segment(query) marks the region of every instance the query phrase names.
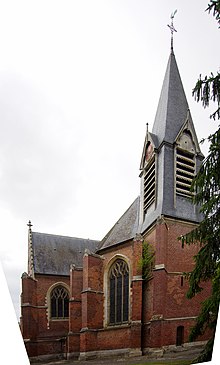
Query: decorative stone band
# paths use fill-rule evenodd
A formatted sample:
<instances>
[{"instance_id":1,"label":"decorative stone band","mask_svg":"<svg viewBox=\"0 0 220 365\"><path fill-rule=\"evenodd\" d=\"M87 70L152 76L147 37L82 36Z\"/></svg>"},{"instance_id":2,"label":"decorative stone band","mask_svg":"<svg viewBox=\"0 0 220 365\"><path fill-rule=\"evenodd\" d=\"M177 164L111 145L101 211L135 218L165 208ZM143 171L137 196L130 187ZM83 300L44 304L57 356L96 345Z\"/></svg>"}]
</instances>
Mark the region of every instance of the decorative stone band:
<instances>
[{"instance_id":1,"label":"decorative stone band","mask_svg":"<svg viewBox=\"0 0 220 365\"><path fill-rule=\"evenodd\" d=\"M143 281L143 279L141 275L137 275L139 276L133 276L132 281Z\"/></svg>"},{"instance_id":2,"label":"decorative stone band","mask_svg":"<svg viewBox=\"0 0 220 365\"><path fill-rule=\"evenodd\" d=\"M165 264L157 264L153 269L153 271L161 270L165 270L167 274L174 275L183 275L183 272L173 272L169 271L171 272L167 271L167 270L165 266Z\"/></svg>"},{"instance_id":3,"label":"decorative stone band","mask_svg":"<svg viewBox=\"0 0 220 365\"><path fill-rule=\"evenodd\" d=\"M81 293L87 293L90 292L88 293L102 294L103 296L104 292L102 291L97 291L90 288L86 288L88 289L84 289Z\"/></svg>"},{"instance_id":4,"label":"decorative stone band","mask_svg":"<svg viewBox=\"0 0 220 365\"><path fill-rule=\"evenodd\" d=\"M155 266L153 270L158 270L165 269L166 271L165 266L165 264L159 264L155 265Z\"/></svg>"},{"instance_id":5,"label":"decorative stone band","mask_svg":"<svg viewBox=\"0 0 220 365\"><path fill-rule=\"evenodd\" d=\"M143 323L145 325L149 325L152 321L156 321L160 320L165 321L172 321L189 320L194 320L198 317L195 316L185 317L167 318L164 318L162 314L156 314L158 315L153 315L150 321Z\"/></svg>"},{"instance_id":6,"label":"decorative stone band","mask_svg":"<svg viewBox=\"0 0 220 365\"><path fill-rule=\"evenodd\" d=\"M20 305L22 306L20 307L29 307L41 309L46 309L49 307L45 306L40 306L32 305L29 303L24 303Z\"/></svg>"},{"instance_id":7,"label":"decorative stone band","mask_svg":"<svg viewBox=\"0 0 220 365\"><path fill-rule=\"evenodd\" d=\"M141 356L142 354L140 348L126 348L124 349L120 349L108 350L96 351L82 352L81 351L79 360L88 360L94 358L110 358L113 356L119 357L130 356L128 357L137 356Z\"/></svg>"},{"instance_id":8,"label":"decorative stone band","mask_svg":"<svg viewBox=\"0 0 220 365\"><path fill-rule=\"evenodd\" d=\"M167 321L171 321L184 320L188 320L193 319L193 320L197 318L197 316L191 316L189 317L185 317L171 318L165 318L162 320Z\"/></svg>"}]
</instances>

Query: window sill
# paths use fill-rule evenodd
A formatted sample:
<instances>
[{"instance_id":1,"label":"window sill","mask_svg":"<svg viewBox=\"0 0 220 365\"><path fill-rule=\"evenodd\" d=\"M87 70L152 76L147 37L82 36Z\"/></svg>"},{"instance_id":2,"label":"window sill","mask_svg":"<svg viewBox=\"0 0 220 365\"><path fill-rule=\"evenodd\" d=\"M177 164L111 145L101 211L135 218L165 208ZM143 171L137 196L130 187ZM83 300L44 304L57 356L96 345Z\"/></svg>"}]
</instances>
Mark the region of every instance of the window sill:
<instances>
[{"instance_id":1,"label":"window sill","mask_svg":"<svg viewBox=\"0 0 220 365\"><path fill-rule=\"evenodd\" d=\"M125 322L127 323L113 324L107 324L105 327L105 329L109 330L114 329L126 328L130 327L131 323L132 322Z\"/></svg>"}]
</instances>

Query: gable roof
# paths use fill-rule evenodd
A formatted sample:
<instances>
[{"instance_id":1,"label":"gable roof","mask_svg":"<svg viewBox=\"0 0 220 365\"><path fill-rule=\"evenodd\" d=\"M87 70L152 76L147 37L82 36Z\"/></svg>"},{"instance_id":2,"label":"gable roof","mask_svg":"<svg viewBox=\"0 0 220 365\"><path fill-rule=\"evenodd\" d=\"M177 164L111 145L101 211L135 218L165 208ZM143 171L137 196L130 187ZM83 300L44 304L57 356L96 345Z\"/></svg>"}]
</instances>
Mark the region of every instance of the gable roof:
<instances>
[{"instance_id":1,"label":"gable roof","mask_svg":"<svg viewBox=\"0 0 220 365\"><path fill-rule=\"evenodd\" d=\"M138 230L139 218L139 209L140 199L141 198L137 197L130 207L127 210L120 218L112 228L103 239L100 244L100 246L98 250L97 249L98 252L102 250L110 247L115 245L119 243L122 243L134 238Z\"/></svg>"},{"instance_id":2,"label":"gable roof","mask_svg":"<svg viewBox=\"0 0 220 365\"><path fill-rule=\"evenodd\" d=\"M70 267L71 264L75 264L77 266L82 267L82 262L85 249L87 248L95 252L98 246L99 241L86 239L62 236L57 235L34 232L32 232L32 242L34 273L37 274L64 275L69 275Z\"/></svg>"},{"instance_id":3,"label":"gable roof","mask_svg":"<svg viewBox=\"0 0 220 365\"><path fill-rule=\"evenodd\" d=\"M168 62L160 97L152 131L158 138L159 145L164 141L173 144L177 135L186 119L188 110L189 109L188 104L179 72L174 53L171 52Z\"/></svg>"}]
</instances>

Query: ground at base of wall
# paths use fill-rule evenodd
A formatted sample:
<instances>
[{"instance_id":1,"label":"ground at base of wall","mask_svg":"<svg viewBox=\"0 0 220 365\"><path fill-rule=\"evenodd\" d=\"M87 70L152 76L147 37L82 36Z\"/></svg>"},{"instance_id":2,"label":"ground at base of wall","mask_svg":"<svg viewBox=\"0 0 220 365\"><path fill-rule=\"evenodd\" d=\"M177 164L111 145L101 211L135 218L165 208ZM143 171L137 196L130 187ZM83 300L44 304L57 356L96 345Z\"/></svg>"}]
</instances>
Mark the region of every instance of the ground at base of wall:
<instances>
[{"instance_id":1,"label":"ground at base of wall","mask_svg":"<svg viewBox=\"0 0 220 365\"><path fill-rule=\"evenodd\" d=\"M190 365L194 359L198 357L204 346L199 346L179 347L173 347L173 350L167 351L163 351L162 355L161 350L156 350L161 352L159 353L153 352L140 356L130 358L126 357L120 357L101 359L96 359L87 361L71 360L66 360L42 362L31 362L31 365L89 365L87 364L94 365L154 365L166 365L170 364L175 365Z\"/></svg>"}]
</instances>

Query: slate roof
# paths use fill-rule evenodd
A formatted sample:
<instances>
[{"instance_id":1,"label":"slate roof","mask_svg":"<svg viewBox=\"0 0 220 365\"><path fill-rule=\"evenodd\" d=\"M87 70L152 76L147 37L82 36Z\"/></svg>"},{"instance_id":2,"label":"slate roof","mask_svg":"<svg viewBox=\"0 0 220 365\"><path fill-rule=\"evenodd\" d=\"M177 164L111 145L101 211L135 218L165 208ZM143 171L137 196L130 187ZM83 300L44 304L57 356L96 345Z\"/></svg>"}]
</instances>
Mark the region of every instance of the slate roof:
<instances>
[{"instance_id":1,"label":"slate roof","mask_svg":"<svg viewBox=\"0 0 220 365\"><path fill-rule=\"evenodd\" d=\"M124 242L134 238L138 230L139 218L139 209L140 199L138 196L128 209L121 217L107 234L103 239L100 244L100 246L98 250L98 252L109 247L116 245L116 244Z\"/></svg>"},{"instance_id":2,"label":"slate roof","mask_svg":"<svg viewBox=\"0 0 220 365\"><path fill-rule=\"evenodd\" d=\"M186 119L188 108L189 110L188 104L179 72L174 53L171 52L168 62L160 97L152 131L152 133L156 135L158 139L159 145L164 141L168 142L173 144L177 135Z\"/></svg>"},{"instance_id":3,"label":"slate roof","mask_svg":"<svg viewBox=\"0 0 220 365\"><path fill-rule=\"evenodd\" d=\"M64 275L69 275L70 265L74 264L79 267L82 267L82 261L85 249L87 248L94 252L95 252L100 241L78 238L68 237L50 234L40 233L36 232L32 232L32 244L34 264L34 272L37 274Z\"/></svg>"}]
</instances>

